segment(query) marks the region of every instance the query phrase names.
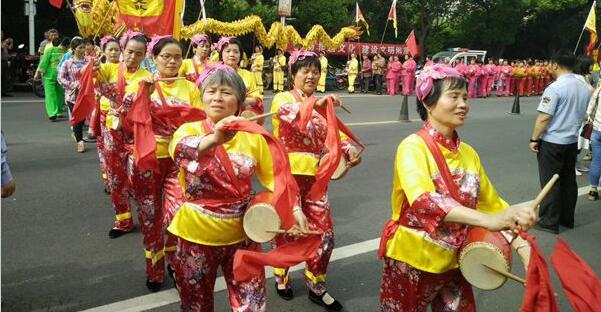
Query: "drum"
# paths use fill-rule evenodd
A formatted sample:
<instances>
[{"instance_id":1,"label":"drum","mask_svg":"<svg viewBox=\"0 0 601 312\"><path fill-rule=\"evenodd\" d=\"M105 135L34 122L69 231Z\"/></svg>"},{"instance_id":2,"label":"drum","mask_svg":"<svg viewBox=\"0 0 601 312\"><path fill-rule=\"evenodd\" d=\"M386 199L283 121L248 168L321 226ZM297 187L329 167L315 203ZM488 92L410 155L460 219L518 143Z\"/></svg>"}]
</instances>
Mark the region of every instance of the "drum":
<instances>
[{"instance_id":1,"label":"drum","mask_svg":"<svg viewBox=\"0 0 601 312\"><path fill-rule=\"evenodd\" d=\"M344 157L344 156L341 155L338 165L331 178L331 180L338 180L345 176L349 170L350 167L347 163ZM326 159L327 159L327 153L325 156L320 159L320 163Z\"/></svg>"},{"instance_id":2,"label":"drum","mask_svg":"<svg viewBox=\"0 0 601 312\"><path fill-rule=\"evenodd\" d=\"M471 228L463 245L459 251L459 257L458 261L461 272L464 277L471 285L484 290L492 290L501 287L505 282L507 278L499 273L493 271L485 266L486 265L501 271L510 272L512 260L512 254L510 246L507 240L498 232L491 232L483 228L477 227Z\"/></svg>"},{"instance_id":3,"label":"drum","mask_svg":"<svg viewBox=\"0 0 601 312\"><path fill-rule=\"evenodd\" d=\"M264 243L270 241L278 234L272 231L280 230L281 222L273 204L273 192L262 192L258 194L251 200L243 218L243 228L247 236L252 240L258 243Z\"/></svg>"}]
</instances>

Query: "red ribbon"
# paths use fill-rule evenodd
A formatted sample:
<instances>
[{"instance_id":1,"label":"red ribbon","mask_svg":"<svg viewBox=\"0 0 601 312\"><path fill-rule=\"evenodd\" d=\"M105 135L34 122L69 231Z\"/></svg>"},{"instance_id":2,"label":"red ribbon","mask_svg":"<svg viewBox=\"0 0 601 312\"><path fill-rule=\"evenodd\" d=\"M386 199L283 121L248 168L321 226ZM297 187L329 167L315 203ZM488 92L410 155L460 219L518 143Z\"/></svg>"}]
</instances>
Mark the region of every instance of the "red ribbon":
<instances>
[{"instance_id":1,"label":"red ribbon","mask_svg":"<svg viewBox=\"0 0 601 312\"><path fill-rule=\"evenodd\" d=\"M586 262L575 253L564 240L559 239L551 256L551 261L559 277L561 283L566 295L574 310L578 312L585 312L601 311L601 307L599 305L599 301L601 297L601 280Z\"/></svg>"},{"instance_id":2,"label":"red ribbon","mask_svg":"<svg viewBox=\"0 0 601 312\"><path fill-rule=\"evenodd\" d=\"M96 106L98 106L96 103L96 97L94 87L94 58L91 58L82 75L80 79L80 88L79 93L73 108L72 115L70 122L71 125L74 125L84 120L90 116Z\"/></svg>"},{"instance_id":3,"label":"red ribbon","mask_svg":"<svg viewBox=\"0 0 601 312\"><path fill-rule=\"evenodd\" d=\"M148 87L146 81L140 81L139 85L139 89L131 109L127 115L127 120L133 124L135 159L136 166L142 171L150 170L154 172L159 172L160 168L158 159L156 157L156 144L155 135L153 129L153 123L161 124L174 131L183 124L189 122L198 121L206 118L205 114L202 110L189 106L170 106L163 102L160 108L156 108L156 112L151 115L151 101L148 92ZM160 86L156 84L157 90L160 90Z\"/></svg>"},{"instance_id":4,"label":"red ribbon","mask_svg":"<svg viewBox=\"0 0 601 312\"><path fill-rule=\"evenodd\" d=\"M298 199L299 189L291 172L286 150L279 141L258 124L247 121L237 121L223 127L223 131L243 131L262 135L266 140L271 152L275 179L273 196L275 208L279 216L284 229L288 229L293 226L295 222L292 209ZM320 236L313 236L298 240L279 246L266 254L259 251L239 250L234 255L234 280L239 281L244 281L256 276L263 276L263 266L286 267L295 265L312 257L319 246Z\"/></svg>"},{"instance_id":5,"label":"red ribbon","mask_svg":"<svg viewBox=\"0 0 601 312\"><path fill-rule=\"evenodd\" d=\"M386 251L387 243L393 236L396 232L398 228L400 225L399 221L397 220L390 219L385 225L382 232L378 251L378 257L379 259L383 259L386 254Z\"/></svg>"},{"instance_id":6,"label":"red ribbon","mask_svg":"<svg viewBox=\"0 0 601 312\"><path fill-rule=\"evenodd\" d=\"M521 236L531 244L531 253L526 276L526 288L520 312L558 312L559 310L554 294L553 288L551 283L548 266L538 246L534 237L526 233L521 232Z\"/></svg>"}]
</instances>

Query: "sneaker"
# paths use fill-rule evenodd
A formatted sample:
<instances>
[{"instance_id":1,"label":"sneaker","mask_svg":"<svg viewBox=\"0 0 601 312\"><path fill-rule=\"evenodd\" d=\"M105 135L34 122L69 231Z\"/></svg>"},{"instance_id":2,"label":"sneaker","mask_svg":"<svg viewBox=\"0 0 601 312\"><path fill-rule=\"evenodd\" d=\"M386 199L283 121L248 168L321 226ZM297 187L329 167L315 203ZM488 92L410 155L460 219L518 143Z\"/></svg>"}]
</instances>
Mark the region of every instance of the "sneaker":
<instances>
[{"instance_id":1,"label":"sneaker","mask_svg":"<svg viewBox=\"0 0 601 312\"><path fill-rule=\"evenodd\" d=\"M95 143L97 141L96 137L89 135L88 135L82 139L84 140L82 141L89 143Z\"/></svg>"},{"instance_id":2,"label":"sneaker","mask_svg":"<svg viewBox=\"0 0 601 312\"><path fill-rule=\"evenodd\" d=\"M81 141L77 143L77 151L78 153L82 153L85 152L86 148L85 150L85 145L83 141Z\"/></svg>"},{"instance_id":3,"label":"sneaker","mask_svg":"<svg viewBox=\"0 0 601 312\"><path fill-rule=\"evenodd\" d=\"M308 296L309 300L317 304L322 306L329 312L337 312L342 310L343 306L326 291L322 295L318 295L313 292L309 290L309 292Z\"/></svg>"},{"instance_id":4,"label":"sneaker","mask_svg":"<svg viewBox=\"0 0 601 312\"><path fill-rule=\"evenodd\" d=\"M575 169L575 172L576 176L582 176L582 173L577 169Z\"/></svg>"},{"instance_id":5,"label":"sneaker","mask_svg":"<svg viewBox=\"0 0 601 312\"><path fill-rule=\"evenodd\" d=\"M591 201L595 201L599 199L599 192L597 190L593 190L591 189L588 194L588 199Z\"/></svg>"},{"instance_id":6,"label":"sneaker","mask_svg":"<svg viewBox=\"0 0 601 312\"><path fill-rule=\"evenodd\" d=\"M292 300L294 296L293 293L292 289L290 287L280 288L277 282L275 284L276 291L280 298L281 298L287 301Z\"/></svg>"}]
</instances>

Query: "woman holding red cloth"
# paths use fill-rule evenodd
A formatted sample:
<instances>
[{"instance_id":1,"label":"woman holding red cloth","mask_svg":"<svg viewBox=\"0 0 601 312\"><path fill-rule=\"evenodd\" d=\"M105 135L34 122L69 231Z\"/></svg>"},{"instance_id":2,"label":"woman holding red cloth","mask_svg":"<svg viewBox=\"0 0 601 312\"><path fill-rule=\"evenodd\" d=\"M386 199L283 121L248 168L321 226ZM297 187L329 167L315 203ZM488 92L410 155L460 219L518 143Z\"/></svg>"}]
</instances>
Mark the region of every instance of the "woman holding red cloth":
<instances>
[{"instance_id":1,"label":"woman holding red cloth","mask_svg":"<svg viewBox=\"0 0 601 312\"><path fill-rule=\"evenodd\" d=\"M99 96L98 122L99 121L98 127L99 133L97 137L97 148L100 164L101 174L105 187L105 192L110 195L110 190L107 166L107 157L105 157L105 138L108 134L109 129L106 126L106 116L111 106L110 100L103 96ZM100 39L100 47L105 59L105 63L117 64L121 55L121 48L117 39L111 36L106 36Z\"/></svg>"},{"instance_id":2,"label":"woman holding red cloth","mask_svg":"<svg viewBox=\"0 0 601 312\"><path fill-rule=\"evenodd\" d=\"M360 162L358 149L353 146L351 140L359 142L333 114L333 106L340 105L340 101L336 95L327 95L318 99L314 95L321 71L319 59L315 53L297 50L292 53L289 60L289 71L293 81L293 90L276 94L272 102L271 111L276 113L272 118L274 134L286 148L292 173L300 189L301 207L309 222L310 226L321 232L321 241L315 256L306 261L305 278L310 300L325 307L329 311L341 311L342 305L327 293L325 281L328 263L334 247L334 238L333 225L327 193L327 189L331 176L341 157L351 166ZM279 295L286 300L292 299L293 293L289 285L288 268L278 268L274 270L276 278L276 288ZM285 237L278 237L275 242L276 246L284 245L287 241ZM320 164L321 159L328 159ZM323 112L330 109L332 113Z\"/></svg>"},{"instance_id":3,"label":"woman holding red cloth","mask_svg":"<svg viewBox=\"0 0 601 312\"><path fill-rule=\"evenodd\" d=\"M172 265L176 247L176 239L170 235L165 247L165 230L182 201L183 196L178 179L178 170L168 153L168 147L174 132L184 122L205 119L199 91L195 84L185 79L167 80L177 77L182 61L182 49L178 41L170 36L160 36L152 39L147 49L157 67L158 77L144 79L135 102L128 116L133 125L134 147L130 162L134 164L131 170L131 180L134 200L138 209L139 222L142 230L146 261L147 287L152 291L159 290L164 279L165 262L164 258L166 253ZM139 123L134 116L138 112L146 113L151 119L140 118ZM173 272L169 266L169 274Z\"/></svg>"},{"instance_id":4,"label":"woman holding red cloth","mask_svg":"<svg viewBox=\"0 0 601 312\"><path fill-rule=\"evenodd\" d=\"M528 230L535 223L536 215L532 207L520 206L510 206L500 198L486 174L474 149L459 139L456 129L464 125L469 109L467 102L466 81L455 69L434 64L422 71L417 81L416 96L421 103L418 107L418 112L425 123L420 131L405 138L399 145L395 159L392 198L392 216L385 226L381 239L379 255L384 261L380 300L380 311L405 311L425 312L430 305L433 311L476 311L475 303L471 287L458 269L457 252L464 242L469 226L483 227L491 231L511 230L515 232ZM527 266L530 255L530 244L519 237L514 239L512 233L505 231L503 236L507 238Z\"/></svg>"},{"instance_id":5,"label":"woman holding red cloth","mask_svg":"<svg viewBox=\"0 0 601 312\"><path fill-rule=\"evenodd\" d=\"M176 213L168 229L178 240L175 275L181 301L180 310L185 311L213 311L213 294L217 271L220 265L229 290L231 310L253 312L266 310L264 276L260 274L241 282L234 282L233 269L235 252L242 250L257 250L261 246L247 239L242 227L242 217L252 196L252 179L255 174L261 184L276 195L288 189L298 189L287 171L288 183L282 182L280 173L275 166L282 163L288 171L284 150L280 147L280 158L275 158L272 147L280 144L269 135L260 127L237 116L242 109L246 94L246 87L241 77L231 68L222 64L207 65L199 80L207 120L183 124L175 133L169 147L169 153L179 169L185 197L184 203ZM306 219L300 208L293 208L290 202L284 206L302 230L307 230ZM236 131L236 126L254 127L255 131ZM293 196L297 202L296 192Z\"/></svg>"},{"instance_id":6,"label":"woman holding red cloth","mask_svg":"<svg viewBox=\"0 0 601 312\"><path fill-rule=\"evenodd\" d=\"M209 62L209 57L211 49L211 44L209 35L203 34L196 34L191 39L192 48L195 54L191 57L193 58L183 60L183 62L179 70L179 76L184 77L188 80L195 83L200 73Z\"/></svg>"},{"instance_id":7,"label":"woman holding red cloth","mask_svg":"<svg viewBox=\"0 0 601 312\"><path fill-rule=\"evenodd\" d=\"M121 39L123 50L123 62L115 63L95 64L95 82L99 93L111 102L106 115L106 126L109 130L104 138L107 172L111 198L115 211L116 220L113 227L109 232L109 237L114 238L133 231L134 227L129 201L131 189L131 184L127 173L129 155L130 155L133 142L133 137L125 131L127 114L137 93L140 81L152 77L151 73L139 67L145 55L147 41L143 34L128 31Z\"/></svg>"}]
</instances>

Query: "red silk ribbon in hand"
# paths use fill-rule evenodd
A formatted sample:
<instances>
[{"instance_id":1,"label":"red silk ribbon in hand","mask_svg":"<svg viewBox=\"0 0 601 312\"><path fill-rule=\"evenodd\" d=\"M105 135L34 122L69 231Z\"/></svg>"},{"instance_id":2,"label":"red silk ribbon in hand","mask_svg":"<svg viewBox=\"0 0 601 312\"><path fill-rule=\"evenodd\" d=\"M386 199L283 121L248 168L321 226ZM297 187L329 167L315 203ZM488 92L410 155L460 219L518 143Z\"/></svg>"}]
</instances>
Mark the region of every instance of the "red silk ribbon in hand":
<instances>
[{"instance_id":1,"label":"red silk ribbon in hand","mask_svg":"<svg viewBox=\"0 0 601 312\"><path fill-rule=\"evenodd\" d=\"M559 310L555 297L553 288L551 282L548 267L543 255L538 246L534 237L522 231L521 236L531 244L531 253L526 276L526 287L520 312L558 312Z\"/></svg>"},{"instance_id":2,"label":"red silk ribbon in hand","mask_svg":"<svg viewBox=\"0 0 601 312\"><path fill-rule=\"evenodd\" d=\"M70 124L74 125L84 120L90 116L94 110L95 107L98 107L94 86L94 58L91 58L80 79L79 93L73 108Z\"/></svg>"}]
</instances>

